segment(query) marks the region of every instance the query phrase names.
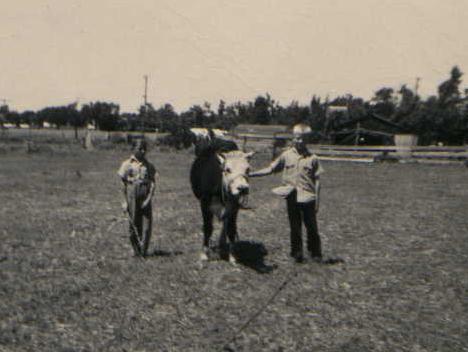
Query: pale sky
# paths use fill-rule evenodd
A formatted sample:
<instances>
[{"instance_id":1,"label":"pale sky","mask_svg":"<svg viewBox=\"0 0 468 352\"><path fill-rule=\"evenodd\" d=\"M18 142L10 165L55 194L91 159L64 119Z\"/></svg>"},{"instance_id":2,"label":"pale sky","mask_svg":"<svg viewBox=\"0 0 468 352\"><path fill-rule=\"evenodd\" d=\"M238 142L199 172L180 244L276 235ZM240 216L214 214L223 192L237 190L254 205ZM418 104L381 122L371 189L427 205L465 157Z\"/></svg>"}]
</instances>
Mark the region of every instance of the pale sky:
<instances>
[{"instance_id":1,"label":"pale sky","mask_svg":"<svg viewBox=\"0 0 468 352\"><path fill-rule=\"evenodd\" d=\"M268 92L283 105L295 100L307 104L313 94L332 97L348 93L368 99L382 85L397 88L404 82L413 88L416 77L421 77L420 92L423 96L436 93L437 85L447 78L452 65L458 65L468 78L468 0L154 0L3 0L0 4L0 99L7 99L11 109L20 111L70 103L78 99L82 103L99 100L119 103L122 111L136 111L142 102L145 73L149 76L148 100L156 107L169 101L179 112L196 103L211 102L215 108L220 98L228 102L253 100L257 95Z\"/></svg>"}]
</instances>

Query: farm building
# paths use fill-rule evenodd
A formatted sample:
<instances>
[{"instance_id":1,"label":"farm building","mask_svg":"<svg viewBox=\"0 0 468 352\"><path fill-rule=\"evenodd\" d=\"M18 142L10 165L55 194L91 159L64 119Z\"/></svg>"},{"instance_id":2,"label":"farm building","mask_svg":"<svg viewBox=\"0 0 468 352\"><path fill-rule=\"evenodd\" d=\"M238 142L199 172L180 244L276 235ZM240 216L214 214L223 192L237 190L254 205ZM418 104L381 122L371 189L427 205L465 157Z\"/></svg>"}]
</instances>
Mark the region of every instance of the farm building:
<instances>
[{"instance_id":1,"label":"farm building","mask_svg":"<svg viewBox=\"0 0 468 352\"><path fill-rule=\"evenodd\" d=\"M327 110L325 126L323 132L329 143L333 144L352 145L394 145L394 136L401 131L401 126L379 115L372 112L358 118L351 118L347 107L337 106L330 106Z\"/></svg>"}]
</instances>

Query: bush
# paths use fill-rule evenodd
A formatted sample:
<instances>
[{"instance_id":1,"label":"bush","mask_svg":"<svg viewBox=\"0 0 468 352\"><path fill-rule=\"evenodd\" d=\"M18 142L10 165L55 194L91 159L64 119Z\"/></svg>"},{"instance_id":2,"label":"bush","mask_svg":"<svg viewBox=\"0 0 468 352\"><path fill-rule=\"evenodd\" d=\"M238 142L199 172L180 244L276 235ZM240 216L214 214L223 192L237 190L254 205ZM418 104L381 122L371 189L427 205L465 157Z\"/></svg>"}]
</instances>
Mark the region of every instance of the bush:
<instances>
[{"instance_id":1,"label":"bush","mask_svg":"<svg viewBox=\"0 0 468 352\"><path fill-rule=\"evenodd\" d=\"M174 148L179 150L182 149L186 149L190 147L195 141L195 137L188 127L180 127L174 128L171 132L171 134L157 139L156 144L162 146L166 146Z\"/></svg>"}]
</instances>

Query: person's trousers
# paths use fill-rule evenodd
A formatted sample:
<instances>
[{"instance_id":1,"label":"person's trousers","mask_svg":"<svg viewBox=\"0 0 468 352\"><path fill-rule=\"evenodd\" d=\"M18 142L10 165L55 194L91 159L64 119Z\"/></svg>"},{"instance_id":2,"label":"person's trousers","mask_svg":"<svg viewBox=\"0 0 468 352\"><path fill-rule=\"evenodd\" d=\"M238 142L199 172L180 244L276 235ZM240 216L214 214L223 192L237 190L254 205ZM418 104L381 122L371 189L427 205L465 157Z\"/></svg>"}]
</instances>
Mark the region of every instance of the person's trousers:
<instances>
[{"instance_id":1,"label":"person's trousers","mask_svg":"<svg viewBox=\"0 0 468 352\"><path fill-rule=\"evenodd\" d=\"M297 203L297 192L293 191L287 198L287 208L290 227L291 255L296 258L299 258L303 256L302 225L303 222L305 224L307 236L307 249L312 257L316 257L318 258L322 257L321 244L320 235L319 237L315 208L315 200L307 203Z\"/></svg>"},{"instance_id":2,"label":"person's trousers","mask_svg":"<svg viewBox=\"0 0 468 352\"><path fill-rule=\"evenodd\" d=\"M145 185L133 185L127 189L127 197L129 209L129 224L130 240L133 245L137 244L140 254L146 254L151 236L152 228L152 208L151 204L142 209L141 206L148 193L148 187ZM134 242L136 238L137 242Z\"/></svg>"}]
</instances>

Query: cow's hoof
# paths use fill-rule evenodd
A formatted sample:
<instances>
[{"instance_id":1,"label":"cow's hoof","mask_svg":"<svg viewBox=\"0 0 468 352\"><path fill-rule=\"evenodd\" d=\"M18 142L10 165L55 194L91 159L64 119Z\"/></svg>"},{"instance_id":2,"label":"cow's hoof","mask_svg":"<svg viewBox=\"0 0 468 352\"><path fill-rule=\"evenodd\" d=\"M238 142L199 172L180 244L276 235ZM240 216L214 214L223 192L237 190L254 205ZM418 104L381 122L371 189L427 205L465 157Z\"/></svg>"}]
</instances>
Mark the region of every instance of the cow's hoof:
<instances>
[{"instance_id":1,"label":"cow's hoof","mask_svg":"<svg viewBox=\"0 0 468 352\"><path fill-rule=\"evenodd\" d=\"M237 261L235 257L231 254L229 254L229 263L233 265L237 265Z\"/></svg>"},{"instance_id":2,"label":"cow's hoof","mask_svg":"<svg viewBox=\"0 0 468 352\"><path fill-rule=\"evenodd\" d=\"M207 253L203 252L200 254L200 260L203 261L208 261L209 258L208 257Z\"/></svg>"}]
</instances>

